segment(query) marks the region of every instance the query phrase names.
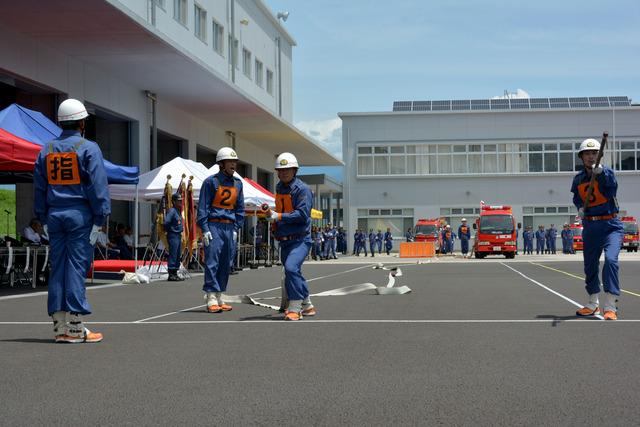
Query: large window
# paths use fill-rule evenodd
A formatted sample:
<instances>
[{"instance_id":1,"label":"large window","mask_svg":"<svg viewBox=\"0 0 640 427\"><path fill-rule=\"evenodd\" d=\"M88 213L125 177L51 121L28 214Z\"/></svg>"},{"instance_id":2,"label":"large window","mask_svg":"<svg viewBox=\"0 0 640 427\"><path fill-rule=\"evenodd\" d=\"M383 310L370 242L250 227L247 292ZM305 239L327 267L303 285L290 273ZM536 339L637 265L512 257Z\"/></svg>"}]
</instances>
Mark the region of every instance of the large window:
<instances>
[{"instance_id":1,"label":"large window","mask_svg":"<svg viewBox=\"0 0 640 427\"><path fill-rule=\"evenodd\" d=\"M257 86L262 87L263 87L263 75L264 73L263 68L263 63L259 60L256 57L255 62L255 81Z\"/></svg>"},{"instance_id":2,"label":"large window","mask_svg":"<svg viewBox=\"0 0 640 427\"><path fill-rule=\"evenodd\" d=\"M274 91L274 76L273 71L267 68L266 73L266 89L269 94L273 95Z\"/></svg>"},{"instance_id":3,"label":"large window","mask_svg":"<svg viewBox=\"0 0 640 427\"><path fill-rule=\"evenodd\" d=\"M173 0L174 8L174 19L183 25L187 26L187 0Z\"/></svg>"},{"instance_id":4,"label":"large window","mask_svg":"<svg viewBox=\"0 0 640 427\"><path fill-rule=\"evenodd\" d=\"M252 56L251 52L247 49L243 47L243 73L249 78L251 78L252 62Z\"/></svg>"},{"instance_id":5,"label":"large window","mask_svg":"<svg viewBox=\"0 0 640 427\"><path fill-rule=\"evenodd\" d=\"M358 144L357 154L358 176L449 175L515 174L530 174L571 172L582 168L582 163L576 153L581 142L565 142L492 143L476 144L426 144ZM640 169L640 142L632 141L626 141L618 143L613 153L616 160L614 166L616 170L627 171L636 171Z\"/></svg>"},{"instance_id":6,"label":"large window","mask_svg":"<svg viewBox=\"0 0 640 427\"><path fill-rule=\"evenodd\" d=\"M367 233L373 229L375 233L379 230L384 233L389 228L395 240L403 241L405 233L409 227L413 229L414 223L414 213L413 209L391 208L377 208L357 209L358 228ZM350 231L352 237L355 230Z\"/></svg>"},{"instance_id":7,"label":"large window","mask_svg":"<svg viewBox=\"0 0 640 427\"><path fill-rule=\"evenodd\" d=\"M194 33L201 41L206 42L206 18L207 12L202 7L197 4L194 4Z\"/></svg>"},{"instance_id":8,"label":"large window","mask_svg":"<svg viewBox=\"0 0 640 427\"><path fill-rule=\"evenodd\" d=\"M224 55L224 27L214 20L213 19L212 29L213 37L212 46L215 52L216 52L222 56Z\"/></svg>"}]
</instances>

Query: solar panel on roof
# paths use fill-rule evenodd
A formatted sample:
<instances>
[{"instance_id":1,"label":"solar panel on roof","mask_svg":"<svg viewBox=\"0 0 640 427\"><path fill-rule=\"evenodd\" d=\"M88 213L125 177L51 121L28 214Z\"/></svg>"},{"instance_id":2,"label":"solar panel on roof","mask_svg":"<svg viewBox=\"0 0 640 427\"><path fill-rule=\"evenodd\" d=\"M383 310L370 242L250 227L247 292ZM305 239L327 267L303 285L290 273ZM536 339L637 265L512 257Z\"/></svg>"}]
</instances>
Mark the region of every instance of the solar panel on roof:
<instances>
[{"instance_id":1,"label":"solar panel on roof","mask_svg":"<svg viewBox=\"0 0 640 427\"><path fill-rule=\"evenodd\" d=\"M509 99L491 99L490 102L491 109L509 109Z\"/></svg>"},{"instance_id":2,"label":"solar panel on roof","mask_svg":"<svg viewBox=\"0 0 640 427\"><path fill-rule=\"evenodd\" d=\"M630 106L630 102L627 96L615 96L613 97L609 97L609 99L611 106Z\"/></svg>"},{"instance_id":3,"label":"solar panel on roof","mask_svg":"<svg viewBox=\"0 0 640 427\"><path fill-rule=\"evenodd\" d=\"M445 101L441 100L439 101L432 101L432 110L442 111L451 110L451 101Z\"/></svg>"},{"instance_id":4,"label":"solar panel on roof","mask_svg":"<svg viewBox=\"0 0 640 427\"><path fill-rule=\"evenodd\" d=\"M529 99L510 99L510 107L513 109L529 109Z\"/></svg>"},{"instance_id":5,"label":"solar panel on roof","mask_svg":"<svg viewBox=\"0 0 640 427\"><path fill-rule=\"evenodd\" d=\"M551 98L549 99L550 103L550 108L568 108L570 107L568 98Z\"/></svg>"},{"instance_id":6,"label":"solar panel on roof","mask_svg":"<svg viewBox=\"0 0 640 427\"><path fill-rule=\"evenodd\" d=\"M531 98L530 101L530 107L533 108L549 108L549 99L547 98Z\"/></svg>"},{"instance_id":7,"label":"solar panel on roof","mask_svg":"<svg viewBox=\"0 0 640 427\"><path fill-rule=\"evenodd\" d=\"M470 100L453 100L452 103L452 110L469 110L470 108Z\"/></svg>"},{"instance_id":8,"label":"solar panel on roof","mask_svg":"<svg viewBox=\"0 0 640 427\"><path fill-rule=\"evenodd\" d=\"M393 111L411 111L412 105L412 101L395 101L393 104Z\"/></svg>"},{"instance_id":9,"label":"solar panel on roof","mask_svg":"<svg viewBox=\"0 0 640 427\"><path fill-rule=\"evenodd\" d=\"M588 100L589 98L590 107L608 107L610 106L609 102L608 97L589 97Z\"/></svg>"},{"instance_id":10,"label":"solar panel on roof","mask_svg":"<svg viewBox=\"0 0 640 427\"><path fill-rule=\"evenodd\" d=\"M587 97L572 97L574 98L569 98L570 106L573 108L588 108L590 105Z\"/></svg>"},{"instance_id":11,"label":"solar panel on roof","mask_svg":"<svg viewBox=\"0 0 640 427\"><path fill-rule=\"evenodd\" d=\"M430 111L431 109L431 101L414 101L413 104L413 111Z\"/></svg>"}]
</instances>

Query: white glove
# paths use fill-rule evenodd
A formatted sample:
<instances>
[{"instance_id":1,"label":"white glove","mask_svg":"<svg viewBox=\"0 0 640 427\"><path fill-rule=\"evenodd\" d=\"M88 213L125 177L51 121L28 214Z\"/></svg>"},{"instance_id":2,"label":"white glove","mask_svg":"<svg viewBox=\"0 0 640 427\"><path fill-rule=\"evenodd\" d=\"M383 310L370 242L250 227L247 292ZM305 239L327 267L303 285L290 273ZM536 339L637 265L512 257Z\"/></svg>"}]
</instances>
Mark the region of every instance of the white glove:
<instances>
[{"instance_id":1,"label":"white glove","mask_svg":"<svg viewBox=\"0 0 640 427\"><path fill-rule=\"evenodd\" d=\"M203 242L205 246L209 246L210 243L213 238L211 233L209 230L202 235Z\"/></svg>"},{"instance_id":2,"label":"white glove","mask_svg":"<svg viewBox=\"0 0 640 427\"><path fill-rule=\"evenodd\" d=\"M93 246L95 246L98 236L99 233L102 227L94 224L90 233L89 240L90 244Z\"/></svg>"},{"instance_id":3,"label":"white glove","mask_svg":"<svg viewBox=\"0 0 640 427\"><path fill-rule=\"evenodd\" d=\"M598 165L594 165L593 170L593 172L596 176L601 174L602 173L604 169L602 165L600 164L596 164Z\"/></svg>"},{"instance_id":4,"label":"white glove","mask_svg":"<svg viewBox=\"0 0 640 427\"><path fill-rule=\"evenodd\" d=\"M47 237L48 239L48 227L45 223L45 225L43 225L43 235Z\"/></svg>"},{"instance_id":5,"label":"white glove","mask_svg":"<svg viewBox=\"0 0 640 427\"><path fill-rule=\"evenodd\" d=\"M581 208L579 208L577 215L579 218L584 219L584 210L581 206Z\"/></svg>"},{"instance_id":6,"label":"white glove","mask_svg":"<svg viewBox=\"0 0 640 427\"><path fill-rule=\"evenodd\" d=\"M238 235L237 231L233 231L233 240L234 242L237 241Z\"/></svg>"},{"instance_id":7,"label":"white glove","mask_svg":"<svg viewBox=\"0 0 640 427\"><path fill-rule=\"evenodd\" d=\"M275 221L279 220L279 215L278 213L274 211L270 211L270 214L265 218L269 221Z\"/></svg>"}]
</instances>

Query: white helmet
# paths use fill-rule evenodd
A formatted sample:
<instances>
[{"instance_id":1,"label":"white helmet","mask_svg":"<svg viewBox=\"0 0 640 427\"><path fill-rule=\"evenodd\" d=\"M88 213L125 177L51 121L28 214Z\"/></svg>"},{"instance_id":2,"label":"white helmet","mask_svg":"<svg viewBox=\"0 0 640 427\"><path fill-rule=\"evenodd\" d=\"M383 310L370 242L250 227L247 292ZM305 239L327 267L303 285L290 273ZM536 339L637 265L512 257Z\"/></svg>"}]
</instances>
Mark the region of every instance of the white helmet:
<instances>
[{"instance_id":1,"label":"white helmet","mask_svg":"<svg viewBox=\"0 0 640 427\"><path fill-rule=\"evenodd\" d=\"M579 154L584 151L595 150L599 150L600 148L600 142L595 139L591 138L587 139L585 139L580 145L578 153Z\"/></svg>"},{"instance_id":2,"label":"white helmet","mask_svg":"<svg viewBox=\"0 0 640 427\"><path fill-rule=\"evenodd\" d=\"M67 99L61 103L58 109L58 122L62 123L65 122L72 122L84 119L89 115L83 103L75 99Z\"/></svg>"},{"instance_id":3,"label":"white helmet","mask_svg":"<svg viewBox=\"0 0 640 427\"><path fill-rule=\"evenodd\" d=\"M296 158L293 154L286 152L279 154L276 160L275 165L275 170L282 169L295 168L299 168L298 162Z\"/></svg>"},{"instance_id":4,"label":"white helmet","mask_svg":"<svg viewBox=\"0 0 640 427\"><path fill-rule=\"evenodd\" d=\"M462 218L461 220L462 222L466 222L468 220L466 218Z\"/></svg>"},{"instance_id":5,"label":"white helmet","mask_svg":"<svg viewBox=\"0 0 640 427\"><path fill-rule=\"evenodd\" d=\"M238 160L238 158L237 154L234 149L233 149L229 147L222 147L217 153L216 158L216 162L219 162L225 160Z\"/></svg>"}]
</instances>

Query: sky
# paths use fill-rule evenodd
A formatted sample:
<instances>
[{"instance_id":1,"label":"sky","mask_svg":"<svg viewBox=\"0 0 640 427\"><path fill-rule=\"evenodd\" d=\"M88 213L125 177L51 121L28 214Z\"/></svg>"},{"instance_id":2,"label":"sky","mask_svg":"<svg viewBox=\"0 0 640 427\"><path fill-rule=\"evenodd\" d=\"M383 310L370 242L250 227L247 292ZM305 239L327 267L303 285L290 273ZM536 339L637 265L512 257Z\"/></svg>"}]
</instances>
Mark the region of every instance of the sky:
<instances>
[{"instance_id":1,"label":"sky","mask_svg":"<svg viewBox=\"0 0 640 427\"><path fill-rule=\"evenodd\" d=\"M628 96L636 103L640 103L640 0L591 1L539 0L534 2L479 0L440 1L424 0L264 0L273 12L289 11L289 18L283 25L297 42L293 52L293 123L341 158L341 122L337 114L343 112L391 111L393 102L402 100L486 99L523 88L532 97L591 96ZM329 174L341 178L341 168L323 169Z\"/></svg>"}]
</instances>

